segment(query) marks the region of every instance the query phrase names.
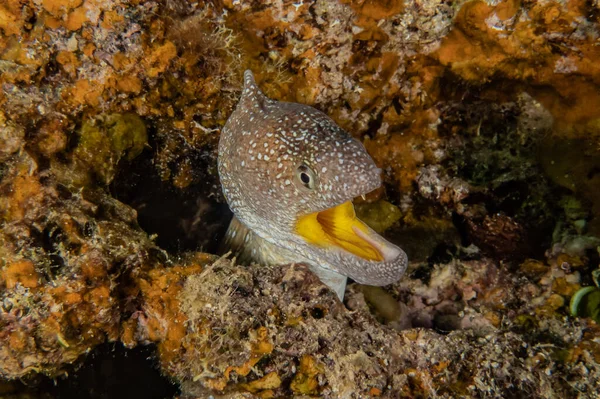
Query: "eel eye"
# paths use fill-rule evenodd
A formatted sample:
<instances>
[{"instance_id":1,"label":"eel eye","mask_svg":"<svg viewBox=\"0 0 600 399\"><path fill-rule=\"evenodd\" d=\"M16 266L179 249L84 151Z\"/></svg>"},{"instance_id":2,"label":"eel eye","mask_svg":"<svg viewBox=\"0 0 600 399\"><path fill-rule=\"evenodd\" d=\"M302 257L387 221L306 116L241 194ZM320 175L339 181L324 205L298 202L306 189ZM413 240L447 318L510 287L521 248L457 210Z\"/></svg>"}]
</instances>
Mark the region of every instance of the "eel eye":
<instances>
[{"instance_id":1,"label":"eel eye","mask_svg":"<svg viewBox=\"0 0 600 399\"><path fill-rule=\"evenodd\" d=\"M309 189L314 189L316 181L316 177L314 172L311 168L304 164L301 164L297 170L297 176L300 181L302 185Z\"/></svg>"}]
</instances>

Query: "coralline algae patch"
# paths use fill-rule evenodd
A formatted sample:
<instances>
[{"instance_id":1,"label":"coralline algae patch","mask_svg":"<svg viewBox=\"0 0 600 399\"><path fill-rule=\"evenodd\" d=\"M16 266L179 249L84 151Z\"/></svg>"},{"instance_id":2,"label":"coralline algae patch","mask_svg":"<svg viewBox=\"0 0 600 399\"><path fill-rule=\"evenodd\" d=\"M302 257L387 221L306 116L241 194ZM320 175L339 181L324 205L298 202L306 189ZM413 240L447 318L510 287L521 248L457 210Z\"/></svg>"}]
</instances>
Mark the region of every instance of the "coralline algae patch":
<instances>
[{"instance_id":1,"label":"coralline algae patch","mask_svg":"<svg viewBox=\"0 0 600 399\"><path fill-rule=\"evenodd\" d=\"M440 48L432 54L440 63L469 83L482 84L497 81L504 81L519 85L519 89L528 91L550 111L557 122L564 126L584 123L600 117L600 58L598 23L598 8L591 3L583 1L556 2L552 1L532 2L528 3L515 0L498 2L473 1L465 4L455 17L453 29L442 41Z\"/></svg>"}]
</instances>

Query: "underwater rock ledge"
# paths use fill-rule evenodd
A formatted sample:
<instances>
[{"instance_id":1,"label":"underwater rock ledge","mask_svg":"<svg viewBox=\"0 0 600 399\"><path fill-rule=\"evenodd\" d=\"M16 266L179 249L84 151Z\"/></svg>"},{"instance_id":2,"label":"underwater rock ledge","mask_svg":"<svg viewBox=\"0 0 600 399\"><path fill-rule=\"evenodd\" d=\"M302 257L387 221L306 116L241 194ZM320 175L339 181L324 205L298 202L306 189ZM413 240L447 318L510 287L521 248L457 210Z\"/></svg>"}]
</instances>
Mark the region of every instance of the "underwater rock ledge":
<instances>
[{"instance_id":1,"label":"underwater rock ledge","mask_svg":"<svg viewBox=\"0 0 600 399\"><path fill-rule=\"evenodd\" d=\"M3 378L13 379L39 373L57 377L100 342L120 340L129 347L156 343L163 372L179 382L183 397L202 397L211 394L247 393L261 397L297 395L385 397L445 395L492 396L523 395L542 398L555 393L595 392L600 382L598 327L592 320L565 318L559 310L578 286L564 264L579 268L575 258L559 257L550 267L539 262L523 263L524 278L489 259L472 262L457 261L435 267L429 279L405 279L390 288L392 293L421 312L431 311L417 304L472 303L462 311L475 318L488 318L488 323L476 323L442 334L430 328L415 328L398 331L375 320L362 293L351 285L348 305L354 310L347 310L330 290L302 265L274 267L258 265L239 267L233 261L201 253L189 253L176 262L157 248L135 222L135 212L103 191L71 184L88 182L86 169L63 170L58 164L40 172L26 153L11 158L11 167L5 171L0 192L4 220L1 239L3 253L0 352ZM515 312L513 287L522 285L520 293L539 298Z\"/></svg>"},{"instance_id":2,"label":"underwater rock ledge","mask_svg":"<svg viewBox=\"0 0 600 399\"><path fill-rule=\"evenodd\" d=\"M329 398L354 397L452 397L459 394L474 397L505 397L513 395L542 398L561 392L568 394L576 385L583 395L590 394L600 381L600 369L590 352L581 352L583 363L557 358L556 347L536 344L512 328L473 324L468 328L443 334L424 328L397 331L375 320L361 295L352 295L355 311L347 310L326 286L303 265L272 267L253 265L248 267L238 266L231 260L220 258L206 266L201 272L193 274L174 273L168 270L154 273L154 281L167 279L170 286L180 287L175 299L173 290L165 298L150 294L155 288L150 285L141 292L147 299L133 329L138 340L158 343L163 369L180 383L183 398L205 397L210 394L237 397L234 393L246 392L261 398L308 395ZM562 334L556 340L566 339L563 351L574 351L566 345L582 348L592 345L582 334L588 326L564 322ZM162 320L179 320L180 336L169 336L174 327L164 328L162 336L149 327L157 315Z\"/></svg>"}]
</instances>

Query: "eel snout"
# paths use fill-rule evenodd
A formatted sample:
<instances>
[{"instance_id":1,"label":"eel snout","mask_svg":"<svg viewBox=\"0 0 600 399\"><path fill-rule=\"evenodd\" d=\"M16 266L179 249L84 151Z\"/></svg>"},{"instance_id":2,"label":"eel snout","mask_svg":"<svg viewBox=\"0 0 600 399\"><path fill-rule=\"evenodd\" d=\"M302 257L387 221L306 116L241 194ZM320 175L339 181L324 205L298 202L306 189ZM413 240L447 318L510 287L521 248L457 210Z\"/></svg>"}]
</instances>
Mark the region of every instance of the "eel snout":
<instances>
[{"instance_id":1,"label":"eel snout","mask_svg":"<svg viewBox=\"0 0 600 399\"><path fill-rule=\"evenodd\" d=\"M315 247L322 257L330 259L330 268L339 273L349 277L358 282L364 284L381 286L395 282L404 274L408 261L407 256L403 250L388 241L368 226L357 217L351 200L323 211L310 214L299 218L296 224L296 233L309 244Z\"/></svg>"}]
</instances>

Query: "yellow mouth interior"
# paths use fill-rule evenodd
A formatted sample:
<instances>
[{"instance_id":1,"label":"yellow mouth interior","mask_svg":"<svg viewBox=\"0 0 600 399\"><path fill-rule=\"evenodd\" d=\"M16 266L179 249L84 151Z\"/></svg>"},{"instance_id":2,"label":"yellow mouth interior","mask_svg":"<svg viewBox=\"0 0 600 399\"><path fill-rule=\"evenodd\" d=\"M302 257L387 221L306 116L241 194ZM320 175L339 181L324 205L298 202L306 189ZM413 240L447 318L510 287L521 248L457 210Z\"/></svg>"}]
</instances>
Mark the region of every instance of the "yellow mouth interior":
<instances>
[{"instance_id":1,"label":"yellow mouth interior","mask_svg":"<svg viewBox=\"0 0 600 399\"><path fill-rule=\"evenodd\" d=\"M380 251L368 241L356 234L353 227L369 235L369 230L367 226L357 218L354 209L352 202L349 201L327 210L307 215L298 219L296 226L296 232L310 243L316 245L323 247L333 246L341 248L361 258L373 261L382 261L384 258Z\"/></svg>"}]
</instances>

